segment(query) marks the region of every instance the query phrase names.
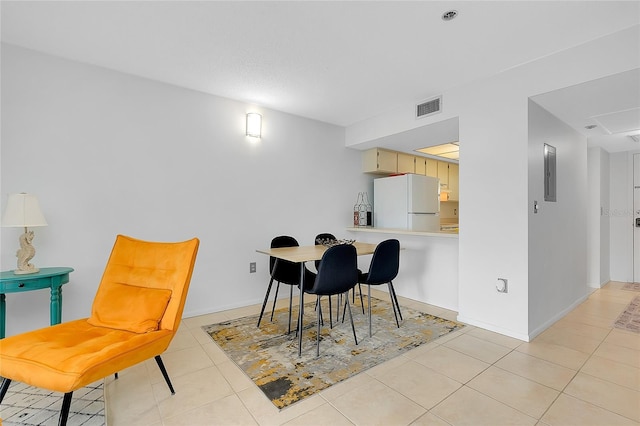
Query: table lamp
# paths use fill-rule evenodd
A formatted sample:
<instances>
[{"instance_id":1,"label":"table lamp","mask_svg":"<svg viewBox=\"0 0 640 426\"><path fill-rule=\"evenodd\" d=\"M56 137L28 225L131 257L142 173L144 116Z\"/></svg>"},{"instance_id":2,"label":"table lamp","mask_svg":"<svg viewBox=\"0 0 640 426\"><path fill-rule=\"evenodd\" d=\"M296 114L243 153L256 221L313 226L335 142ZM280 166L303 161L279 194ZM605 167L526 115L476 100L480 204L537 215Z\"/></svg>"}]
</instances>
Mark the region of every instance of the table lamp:
<instances>
[{"instance_id":1,"label":"table lamp","mask_svg":"<svg viewBox=\"0 0 640 426\"><path fill-rule=\"evenodd\" d=\"M16 253L17 259L17 267L14 271L15 274L25 274L35 273L40 270L29 262L35 255L35 249L31 244L34 237L34 232L28 230L28 227L43 226L48 226L39 206L37 198L33 195L26 193L10 194L2 220L2 227L24 227L24 233L19 237L20 247Z\"/></svg>"}]
</instances>

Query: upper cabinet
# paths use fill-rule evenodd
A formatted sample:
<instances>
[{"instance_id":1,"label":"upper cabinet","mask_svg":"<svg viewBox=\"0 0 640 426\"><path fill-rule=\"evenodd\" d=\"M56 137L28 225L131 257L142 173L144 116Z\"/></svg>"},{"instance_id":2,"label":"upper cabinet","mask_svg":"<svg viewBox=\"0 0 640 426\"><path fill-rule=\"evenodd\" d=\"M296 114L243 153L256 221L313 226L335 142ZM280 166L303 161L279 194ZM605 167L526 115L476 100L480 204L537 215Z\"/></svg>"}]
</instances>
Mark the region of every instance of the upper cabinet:
<instances>
[{"instance_id":1,"label":"upper cabinet","mask_svg":"<svg viewBox=\"0 0 640 426\"><path fill-rule=\"evenodd\" d=\"M439 161L429 158L425 158L426 168L426 175L429 176L434 177L438 177L438 165Z\"/></svg>"},{"instance_id":2,"label":"upper cabinet","mask_svg":"<svg viewBox=\"0 0 640 426\"><path fill-rule=\"evenodd\" d=\"M386 150L378 148L375 148L364 151L363 156L363 172L368 173L392 174L398 172L398 153L393 151Z\"/></svg>"},{"instance_id":3,"label":"upper cabinet","mask_svg":"<svg viewBox=\"0 0 640 426\"><path fill-rule=\"evenodd\" d=\"M448 201L459 201L459 164L449 163L449 172L448 176L449 184L449 196Z\"/></svg>"},{"instance_id":4,"label":"upper cabinet","mask_svg":"<svg viewBox=\"0 0 640 426\"><path fill-rule=\"evenodd\" d=\"M418 174L422 175L426 175L426 165L427 159L424 157L416 156L414 157L415 165L415 173Z\"/></svg>"},{"instance_id":5,"label":"upper cabinet","mask_svg":"<svg viewBox=\"0 0 640 426\"><path fill-rule=\"evenodd\" d=\"M403 153L397 153L397 173L416 173L415 168L415 156Z\"/></svg>"},{"instance_id":6,"label":"upper cabinet","mask_svg":"<svg viewBox=\"0 0 640 426\"><path fill-rule=\"evenodd\" d=\"M449 163L447 162L438 161L437 168L437 176L440 180L440 184L441 188L446 189L448 189L449 181Z\"/></svg>"},{"instance_id":7,"label":"upper cabinet","mask_svg":"<svg viewBox=\"0 0 640 426\"><path fill-rule=\"evenodd\" d=\"M459 201L459 182L458 178L459 164L442 161L431 158L413 155L380 148L373 148L363 152L363 172L387 175L399 173L412 173L440 178L441 187L445 196L443 201Z\"/></svg>"}]
</instances>

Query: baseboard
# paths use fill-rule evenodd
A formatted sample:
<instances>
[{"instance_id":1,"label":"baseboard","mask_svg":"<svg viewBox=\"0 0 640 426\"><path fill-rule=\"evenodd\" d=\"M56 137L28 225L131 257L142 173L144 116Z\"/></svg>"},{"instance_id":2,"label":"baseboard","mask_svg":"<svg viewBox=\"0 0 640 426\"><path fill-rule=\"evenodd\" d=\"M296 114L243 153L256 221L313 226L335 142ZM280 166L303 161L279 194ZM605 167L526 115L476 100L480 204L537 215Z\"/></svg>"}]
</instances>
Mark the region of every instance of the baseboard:
<instances>
[{"instance_id":1,"label":"baseboard","mask_svg":"<svg viewBox=\"0 0 640 426\"><path fill-rule=\"evenodd\" d=\"M460 322L498 333L510 337L512 337L525 342L529 342L529 335L520 333L511 330L496 326L497 325L487 323L463 316L464 315L458 315L456 319Z\"/></svg>"},{"instance_id":2,"label":"baseboard","mask_svg":"<svg viewBox=\"0 0 640 426\"><path fill-rule=\"evenodd\" d=\"M582 303L588 298L591 292L588 294L586 294L575 301L569 306L541 325L534 330L529 333L530 339L533 339L552 325L570 312Z\"/></svg>"}]
</instances>

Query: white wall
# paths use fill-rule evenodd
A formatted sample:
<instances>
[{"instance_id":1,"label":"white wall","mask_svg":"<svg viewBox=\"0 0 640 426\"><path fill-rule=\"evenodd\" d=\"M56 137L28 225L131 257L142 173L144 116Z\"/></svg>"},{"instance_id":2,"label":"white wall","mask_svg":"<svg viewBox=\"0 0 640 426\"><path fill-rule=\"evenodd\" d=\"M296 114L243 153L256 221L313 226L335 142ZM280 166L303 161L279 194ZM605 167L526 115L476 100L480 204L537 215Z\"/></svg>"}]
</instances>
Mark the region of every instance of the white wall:
<instances>
[{"instance_id":1,"label":"white wall","mask_svg":"<svg viewBox=\"0 0 640 426\"><path fill-rule=\"evenodd\" d=\"M636 26L523 65L487 79L443 92L443 112L421 120L414 120L412 104L347 128L346 146L367 147L366 142L421 126L459 116L460 156L460 186L459 291L459 319L463 321L525 340L529 339L535 327L529 328L530 292L537 293L537 288L529 289L528 178L528 99L536 95L635 68L640 67L640 27ZM497 293L495 287L498 276L509 279L509 294ZM586 270L585 264L575 266Z\"/></svg>"},{"instance_id":2,"label":"white wall","mask_svg":"<svg viewBox=\"0 0 640 426\"><path fill-rule=\"evenodd\" d=\"M610 280L610 246L609 242L610 236L609 201L609 153L599 147L590 147L587 153L588 194L589 198L587 214L588 218L588 273L587 284L593 288L600 288Z\"/></svg>"},{"instance_id":3,"label":"white wall","mask_svg":"<svg viewBox=\"0 0 640 426\"><path fill-rule=\"evenodd\" d=\"M185 317L260 302L268 280L268 258L254 250L268 247L273 235L292 234L303 244L311 244L317 232L330 232L343 237L352 219L352 207L359 191L372 191L371 177L361 173L360 151L345 148L343 128L263 108L263 139L253 144L244 134L245 112L256 109L242 103L17 48L2 45L2 94L1 197L3 205L9 193L27 191L38 196L49 226L35 229L36 266L72 266L75 270L63 291L63 321L87 316L108 255L118 232L147 240L177 241L197 236L202 240L185 313ZM7 335L49 324L47 291L7 295ZM14 269L19 229L1 228L1 269ZM257 274L248 274L251 261L257 262Z\"/></svg>"},{"instance_id":4,"label":"white wall","mask_svg":"<svg viewBox=\"0 0 640 426\"><path fill-rule=\"evenodd\" d=\"M633 282L633 154L639 151L610 154L610 204L608 213L610 220L610 257L611 281Z\"/></svg>"},{"instance_id":5,"label":"white wall","mask_svg":"<svg viewBox=\"0 0 640 426\"><path fill-rule=\"evenodd\" d=\"M587 220L589 209L587 185L587 139L533 101L529 101L529 180L528 184L529 274L528 280L529 296L529 334L533 337L559 319L587 297L587 261L588 233ZM556 148L557 194L555 202L544 201L544 163L543 150L545 142ZM538 212L534 213L533 204L535 200L539 204ZM599 225L596 229L599 235Z\"/></svg>"}]
</instances>

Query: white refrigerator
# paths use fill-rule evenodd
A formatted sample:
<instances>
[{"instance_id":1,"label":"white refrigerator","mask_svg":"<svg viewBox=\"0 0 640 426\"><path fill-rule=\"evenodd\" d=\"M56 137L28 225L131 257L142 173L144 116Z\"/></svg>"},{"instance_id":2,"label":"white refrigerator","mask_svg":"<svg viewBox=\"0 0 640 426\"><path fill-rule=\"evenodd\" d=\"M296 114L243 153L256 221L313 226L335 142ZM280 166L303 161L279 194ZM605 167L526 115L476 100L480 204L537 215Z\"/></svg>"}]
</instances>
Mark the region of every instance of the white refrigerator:
<instances>
[{"instance_id":1,"label":"white refrigerator","mask_svg":"<svg viewBox=\"0 0 640 426\"><path fill-rule=\"evenodd\" d=\"M386 228L433 232L440 231L440 186L438 178L413 174L405 174L396 176L374 179L374 193L373 210L374 228Z\"/></svg>"}]
</instances>

